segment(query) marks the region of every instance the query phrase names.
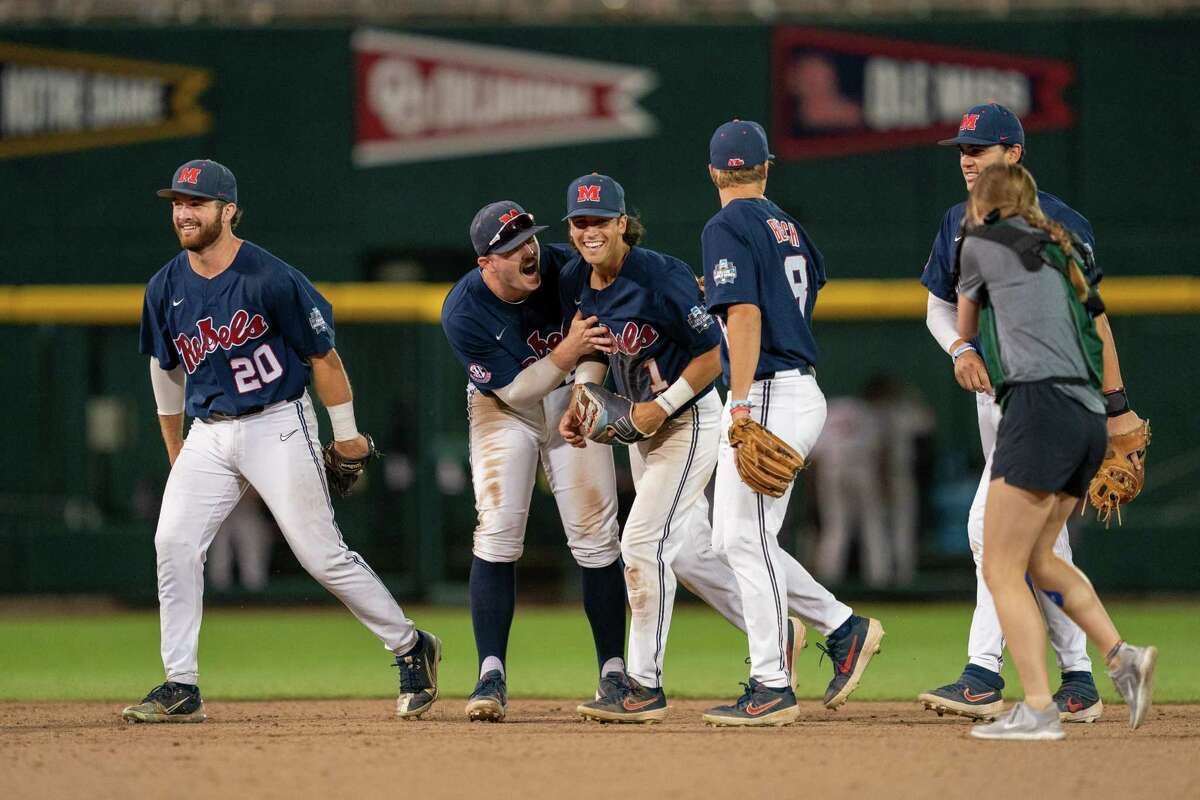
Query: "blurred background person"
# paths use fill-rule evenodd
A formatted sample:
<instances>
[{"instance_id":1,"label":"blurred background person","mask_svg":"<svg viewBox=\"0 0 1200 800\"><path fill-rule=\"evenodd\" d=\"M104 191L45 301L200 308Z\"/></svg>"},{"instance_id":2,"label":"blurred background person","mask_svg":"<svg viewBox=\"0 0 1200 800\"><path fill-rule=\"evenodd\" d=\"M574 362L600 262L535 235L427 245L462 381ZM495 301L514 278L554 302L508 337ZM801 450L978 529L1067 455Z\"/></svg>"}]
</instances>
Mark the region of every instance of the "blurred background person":
<instances>
[{"instance_id":1,"label":"blurred background person","mask_svg":"<svg viewBox=\"0 0 1200 800\"><path fill-rule=\"evenodd\" d=\"M267 587L273 538L272 524L267 519L264 504L253 488L248 488L215 536L207 555L207 574L211 588L222 593L231 591L234 587L234 565L236 561L238 585L248 592L262 593Z\"/></svg>"}]
</instances>

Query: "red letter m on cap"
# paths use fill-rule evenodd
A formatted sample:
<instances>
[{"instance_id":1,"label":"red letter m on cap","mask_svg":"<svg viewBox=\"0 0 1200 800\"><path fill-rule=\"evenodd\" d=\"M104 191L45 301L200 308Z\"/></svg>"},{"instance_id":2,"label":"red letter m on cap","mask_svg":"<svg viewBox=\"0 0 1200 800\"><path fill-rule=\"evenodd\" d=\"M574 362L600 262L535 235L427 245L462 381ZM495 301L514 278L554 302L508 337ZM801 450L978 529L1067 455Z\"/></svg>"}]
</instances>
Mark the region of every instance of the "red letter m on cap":
<instances>
[{"instance_id":1,"label":"red letter m on cap","mask_svg":"<svg viewBox=\"0 0 1200 800\"><path fill-rule=\"evenodd\" d=\"M519 215L519 213L516 209L512 209L498 218L501 223L506 223L510 221Z\"/></svg>"},{"instance_id":2,"label":"red letter m on cap","mask_svg":"<svg viewBox=\"0 0 1200 800\"><path fill-rule=\"evenodd\" d=\"M186 168L186 167L181 169L177 178L177 183L188 183L194 185L198 183L198 177L202 169L196 167Z\"/></svg>"},{"instance_id":3,"label":"red letter m on cap","mask_svg":"<svg viewBox=\"0 0 1200 800\"><path fill-rule=\"evenodd\" d=\"M601 185L580 185L578 188L577 202L600 202L600 195Z\"/></svg>"},{"instance_id":4,"label":"red letter m on cap","mask_svg":"<svg viewBox=\"0 0 1200 800\"><path fill-rule=\"evenodd\" d=\"M976 130L976 125L980 114L964 114L960 126L960 131L967 130L973 131Z\"/></svg>"}]
</instances>

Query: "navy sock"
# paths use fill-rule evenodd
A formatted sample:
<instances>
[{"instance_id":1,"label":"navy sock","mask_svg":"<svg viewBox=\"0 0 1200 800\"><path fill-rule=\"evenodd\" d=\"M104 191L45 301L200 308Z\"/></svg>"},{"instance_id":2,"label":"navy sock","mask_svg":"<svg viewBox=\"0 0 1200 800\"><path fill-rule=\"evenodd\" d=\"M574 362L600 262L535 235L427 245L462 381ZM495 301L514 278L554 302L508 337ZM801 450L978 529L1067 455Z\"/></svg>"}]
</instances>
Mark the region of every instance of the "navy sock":
<instances>
[{"instance_id":1,"label":"navy sock","mask_svg":"<svg viewBox=\"0 0 1200 800\"><path fill-rule=\"evenodd\" d=\"M472 562L469 579L470 609L480 667L487 656L496 656L503 664L506 660L507 645L515 609L515 564L511 562L492 563L474 556Z\"/></svg>"},{"instance_id":2,"label":"navy sock","mask_svg":"<svg viewBox=\"0 0 1200 800\"><path fill-rule=\"evenodd\" d=\"M852 614L844 623L826 637L827 639L836 639L848 635L854 624L861 618L856 615Z\"/></svg>"},{"instance_id":3,"label":"navy sock","mask_svg":"<svg viewBox=\"0 0 1200 800\"><path fill-rule=\"evenodd\" d=\"M968 663L963 672L963 676L969 676L989 687L997 691L1001 691L1005 688L1005 683L1000 674L974 664Z\"/></svg>"},{"instance_id":4,"label":"navy sock","mask_svg":"<svg viewBox=\"0 0 1200 800\"><path fill-rule=\"evenodd\" d=\"M1074 671L1070 672L1061 672L1061 683L1074 682L1081 682L1095 685L1092 673L1087 671Z\"/></svg>"},{"instance_id":5,"label":"navy sock","mask_svg":"<svg viewBox=\"0 0 1200 800\"><path fill-rule=\"evenodd\" d=\"M585 612L592 629L599 668L610 658L623 658L625 642L626 602L626 589L622 562L619 558L607 567L595 568L581 567L583 601Z\"/></svg>"}]
</instances>

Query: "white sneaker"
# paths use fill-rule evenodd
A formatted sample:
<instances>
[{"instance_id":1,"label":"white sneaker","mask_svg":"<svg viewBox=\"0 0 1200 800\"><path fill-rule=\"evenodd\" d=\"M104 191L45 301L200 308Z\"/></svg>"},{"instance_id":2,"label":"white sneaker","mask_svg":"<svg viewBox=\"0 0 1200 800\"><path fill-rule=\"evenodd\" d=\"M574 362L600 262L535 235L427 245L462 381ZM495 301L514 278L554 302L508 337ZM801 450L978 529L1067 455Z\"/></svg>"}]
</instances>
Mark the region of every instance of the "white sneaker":
<instances>
[{"instance_id":1,"label":"white sneaker","mask_svg":"<svg viewBox=\"0 0 1200 800\"><path fill-rule=\"evenodd\" d=\"M1042 711L1035 711L1022 701L990 724L975 725L970 732L971 737L982 739L1001 740L1062 740L1064 735L1057 706L1052 703Z\"/></svg>"},{"instance_id":2,"label":"white sneaker","mask_svg":"<svg viewBox=\"0 0 1200 800\"><path fill-rule=\"evenodd\" d=\"M1129 707L1131 729L1136 729L1142 724L1151 706L1152 700L1153 678L1158 652L1154 646L1137 647L1122 643L1117 653L1118 665L1107 673Z\"/></svg>"}]
</instances>

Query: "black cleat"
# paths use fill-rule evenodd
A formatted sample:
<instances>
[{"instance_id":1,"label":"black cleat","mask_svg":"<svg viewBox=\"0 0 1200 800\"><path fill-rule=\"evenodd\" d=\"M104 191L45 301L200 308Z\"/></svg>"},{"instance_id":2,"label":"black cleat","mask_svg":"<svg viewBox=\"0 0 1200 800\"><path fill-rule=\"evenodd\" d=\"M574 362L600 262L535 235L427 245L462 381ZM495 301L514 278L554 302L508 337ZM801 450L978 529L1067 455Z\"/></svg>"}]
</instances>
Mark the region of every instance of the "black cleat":
<instances>
[{"instance_id":1,"label":"black cleat","mask_svg":"<svg viewBox=\"0 0 1200 800\"><path fill-rule=\"evenodd\" d=\"M403 719L416 719L430 709L438 697L437 678L438 667L441 657L441 641L431 633L417 630L418 640L414 647L405 654L396 656L395 664L399 669L399 695L397 700L396 715Z\"/></svg>"},{"instance_id":2,"label":"black cleat","mask_svg":"<svg viewBox=\"0 0 1200 800\"><path fill-rule=\"evenodd\" d=\"M483 721L498 722L503 721L506 715L507 699L506 684L503 674L498 670L491 670L484 674L479 680L466 705L466 713L470 721Z\"/></svg>"},{"instance_id":3,"label":"black cleat","mask_svg":"<svg viewBox=\"0 0 1200 800\"><path fill-rule=\"evenodd\" d=\"M193 685L173 682L165 682L152 690L141 703L125 708L122 713L123 718L129 722L168 723L192 723L205 721L206 716L199 688Z\"/></svg>"}]
</instances>

